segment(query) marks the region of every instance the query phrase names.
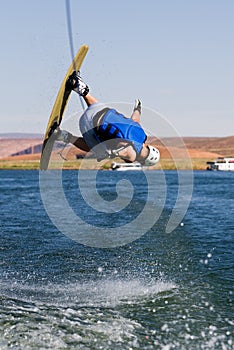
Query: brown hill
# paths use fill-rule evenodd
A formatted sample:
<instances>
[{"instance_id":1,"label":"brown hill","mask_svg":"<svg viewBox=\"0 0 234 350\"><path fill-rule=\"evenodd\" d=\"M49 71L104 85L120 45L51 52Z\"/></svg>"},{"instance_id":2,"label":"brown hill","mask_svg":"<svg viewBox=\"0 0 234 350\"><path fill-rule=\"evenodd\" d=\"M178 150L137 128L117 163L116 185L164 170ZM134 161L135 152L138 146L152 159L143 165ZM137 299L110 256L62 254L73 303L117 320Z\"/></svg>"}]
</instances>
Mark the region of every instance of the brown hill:
<instances>
[{"instance_id":1,"label":"brown hill","mask_svg":"<svg viewBox=\"0 0 234 350\"><path fill-rule=\"evenodd\" d=\"M155 138L149 138L149 143L156 145L160 150L162 158L171 158L176 156L176 158L183 158L186 151L191 158L202 158L211 160L220 156L234 156L234 136L230 136L228 137L184 137L182 143L180 138L164 138L160 140ZM21 160L38 159L40 156L40 149L42 142L42 138L0 138L0 158L5 159L17 159ZM75 147L71 147L68 155L69 159L75 159L77 154L83 155ZM11 155L19 153L21 154L17 156L13 156Z\"/></svg>"},{"instance_id":2,"label":"brown hill","mask_svg":"<svg viewBox=\"0 0 234 350\"><path fill-rule=\"evenodd\" d=\"M186 137L183 138L185 144L188 149L195 149L201 151L208 151L214 153L218 153L222 155L227 157L230 156L234 156L234 136L228 136L230 137L226 137L218 138L219 137L211 138L206 138L198 137L194 138Z\"/></svg>"},{"instance_id":3,"label":"brown hill","mask_svg":"<svg viewBox=\"0 0 234 350\"><path fill-rule=\"evenodd\" d=\"M42 142L42 138L0 138L0 158L3 158L11 156L11 155L22 151L28 149L32 148L32 153L34 153L33 150L34 147L41 144Z\"/></svg>"},{"instance_id":4,"label":"brown hill","mask_svg":"<svg viewBox=\"0 0 234 350\"><path fill-rule=\"evenodd\" d=\"M234 156L234 136L227 137L221 137L223 138L215 137L184 137L183 139L175 138L162 138L164 139L149 138L149 143L150 143L156 146L161 150L163 155L167 157L171 151L169 150L177 149L178 155L182 154L179 150L187 149L188 153L189 153L191 158L201 158L225 156Z\"/></svg>"}]
</instances>

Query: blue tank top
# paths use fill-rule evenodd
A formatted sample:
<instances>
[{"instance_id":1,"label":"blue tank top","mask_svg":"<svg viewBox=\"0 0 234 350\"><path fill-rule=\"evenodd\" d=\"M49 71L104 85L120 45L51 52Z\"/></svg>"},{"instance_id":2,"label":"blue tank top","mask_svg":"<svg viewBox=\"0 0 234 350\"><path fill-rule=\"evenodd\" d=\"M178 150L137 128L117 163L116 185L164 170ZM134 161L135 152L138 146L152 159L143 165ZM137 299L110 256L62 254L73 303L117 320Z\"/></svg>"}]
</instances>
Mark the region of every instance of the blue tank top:
<instances>
[{"instance_id":1,"label":"blue tank top","mask_svg":"<svg viewBox=\"0 0 234 350\"><path fill-rule=\"evenodd\" d=\"M115 138L119 138L130 142L133 146L138 155L140 153L147 136L144 131L140 124L134 121L130 118L126 118L123 114L118 113L115 109L109 109L105 114L102 119L101 124L96 130L97 136L99 137L100 141L104 141Z\"/></svg>"}]
</instances>

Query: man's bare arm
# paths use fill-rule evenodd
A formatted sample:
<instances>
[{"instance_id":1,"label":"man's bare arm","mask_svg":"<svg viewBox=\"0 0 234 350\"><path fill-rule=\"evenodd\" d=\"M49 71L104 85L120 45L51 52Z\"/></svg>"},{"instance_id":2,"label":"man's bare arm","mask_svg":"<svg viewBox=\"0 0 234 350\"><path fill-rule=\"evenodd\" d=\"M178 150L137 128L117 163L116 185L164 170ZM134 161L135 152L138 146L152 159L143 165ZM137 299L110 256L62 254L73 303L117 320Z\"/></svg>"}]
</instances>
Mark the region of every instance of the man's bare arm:
<instances>
[{"instance_id":1,"label":"man's bare arm","mask_svg":"<svg viewBox=\"0 0 234 350\"><path fill-rule=\"evenodd\" d=\"M71 143L76 147L82 150L82 151L89 152L90 150L90 149L85 141L83 137L80 137L72 136L70 140L70 144Z\"/></svg>"}]
</instances>

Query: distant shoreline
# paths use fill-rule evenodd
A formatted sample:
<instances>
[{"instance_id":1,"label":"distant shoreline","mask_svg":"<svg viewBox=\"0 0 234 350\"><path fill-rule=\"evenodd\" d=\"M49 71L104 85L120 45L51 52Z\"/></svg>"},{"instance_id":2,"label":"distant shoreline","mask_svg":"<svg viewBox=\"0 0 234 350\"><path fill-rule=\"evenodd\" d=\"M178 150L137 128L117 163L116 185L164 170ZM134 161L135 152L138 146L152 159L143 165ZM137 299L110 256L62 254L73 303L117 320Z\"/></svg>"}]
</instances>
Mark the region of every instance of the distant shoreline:
<instances>
[{"instance_id":1,"label":"distant shoreline","mask_svg":"<svg viewBox=\"0 0 234 350\"><path fill-rule=\"evenodd\" d=\"M110 170L112 161L108 161L100 166L97 162L93 159L85 160L85 163L81 165L82 160L58 162L52 163L50 170L54 170L58 169L67 170L96 170L100 169L105 170ZM15 160L17 161L11 160L0 160L0 170L40 170L40 160ZM175 164L171 159L161 159L160 164L153 168L149 168L149 170L191 170L191 168L188 163L183 160L177 160ZM191 159L192 169L193 170L206 170L207 166L206 162L210 159L201 159Z\"/></svg>"}]
</instances>

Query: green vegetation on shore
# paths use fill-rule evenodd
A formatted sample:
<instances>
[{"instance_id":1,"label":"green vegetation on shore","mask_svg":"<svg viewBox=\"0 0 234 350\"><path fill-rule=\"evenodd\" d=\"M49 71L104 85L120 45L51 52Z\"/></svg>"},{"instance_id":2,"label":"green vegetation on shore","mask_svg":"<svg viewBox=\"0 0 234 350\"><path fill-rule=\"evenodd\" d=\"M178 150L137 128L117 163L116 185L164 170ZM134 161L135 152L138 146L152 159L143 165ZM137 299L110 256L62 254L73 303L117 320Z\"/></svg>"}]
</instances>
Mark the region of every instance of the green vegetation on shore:
<instances>
[{"instance_id":1,"label":"green vegetation on shore","mask_svg":"<svg viewBox=\"0 0 234 350\"><path fill-rule=\"evenodd\" d=\"M39 168L39 164L40 162L36 160L31 161L27 160L28 161L23 160L19 160L15 161L11 160L0 160L0 170L18 170L16 169L23 170L38 170Z\"/></svg>"},{"instance_id":2,"label":"green vegetation on shore","mask_svg":"<svg viewBox=\"0 0 234 350\"><path fill-rule=\"evenodd\" d=\"M95 159L86 159L84 163L82 160L65 161L61 161L53 162L50 169L67 169L65 170L79 169L81 166L81 169L92 169L90 170L98 169L109 170L112 162L112 159L101 163L97 163ZM14 160L0 160L0 169L13 170L39 170L39 166L40 162L39 160ZM161 168L164 170L187 170L191 169L189 162L182 159L176 160L176 164L172 159L161 159L160 164L153 169L157 169ZM206 162L210 160L205 158L196 158L192 159L191 158L191 162L193 170L206 170Z\"/></svg>"}]
</instances>

